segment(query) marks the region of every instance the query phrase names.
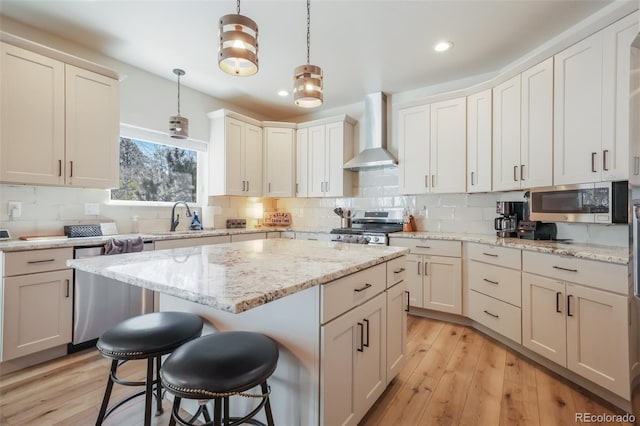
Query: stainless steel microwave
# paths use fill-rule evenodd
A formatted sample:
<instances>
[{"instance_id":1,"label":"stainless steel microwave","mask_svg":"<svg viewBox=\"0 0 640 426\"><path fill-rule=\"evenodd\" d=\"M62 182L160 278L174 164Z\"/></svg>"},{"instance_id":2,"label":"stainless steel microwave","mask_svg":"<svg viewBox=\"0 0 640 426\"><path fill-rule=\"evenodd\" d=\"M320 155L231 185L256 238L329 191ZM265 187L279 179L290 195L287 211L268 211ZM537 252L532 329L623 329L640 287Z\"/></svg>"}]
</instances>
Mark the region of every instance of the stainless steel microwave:
<instances>
[{"instance_id":1,"label":"stainless steel microwave","mask_svg":"<svg viewBox=\"0 0 640 426\"><path fill-rule=\"evenodd\" d=\"M530 219L534 221L596 223L608 224L615 223L628 223L628 181L618 181L616 182L602 182L531 189L529 203Z\"/></svg>"}]
</instances>

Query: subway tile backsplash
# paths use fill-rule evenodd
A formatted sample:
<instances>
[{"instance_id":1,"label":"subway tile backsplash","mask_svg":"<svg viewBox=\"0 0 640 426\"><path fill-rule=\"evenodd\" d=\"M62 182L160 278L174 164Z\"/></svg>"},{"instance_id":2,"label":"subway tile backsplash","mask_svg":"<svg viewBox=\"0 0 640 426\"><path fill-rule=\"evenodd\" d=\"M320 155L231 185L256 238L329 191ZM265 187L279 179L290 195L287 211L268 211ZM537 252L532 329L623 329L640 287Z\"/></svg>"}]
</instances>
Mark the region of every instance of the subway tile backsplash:
<instances>
[{"instance_id":1,"label":"subway tile backsplash","mask_svg":"<svg viewBox=\"0 0 640 426\"><path fill-rule=\"evenodd\" d=\"M419 231L476 233L494 235L495 202L499 200L522 201L524 192L465 194L435 194L399 195L398 168L358 172L354 180L353 197L339 198L296 198L262 199L229 196L209 197L206 206L199 208L204 225L208 227L224 228L226 219L245 217L249 226L254 226L258 220L253 217L252 206L257 202L262 202L265 211L277 210L291 212L295 227L331 228L340 226L340 219L332 210L337 207L349 208L361 215L366 210L390 210L401 211L406 207L414 217ZM104 190L16 185L0 185L0 227L9 229L13 237L24 235L62 234L64 225L107 222L115 222L119 231L124 233L133 231L132 218L137 215L140 232L167 231L169 226L171 207L163 206L136 206L109 203L109 191ZM572 239L576 242L617 246L628 245L628 225L593 225L566 223L558 223L558 238ZM19 201L23 202L22 217L11 220L8 215L7 206L8 201ZM84 214L84 203L98 203L101 214L89 216ZM188 229L190 222L184 215L183 209L179 208L181 219L178 229Z\"/></svg>"}]
</instances>

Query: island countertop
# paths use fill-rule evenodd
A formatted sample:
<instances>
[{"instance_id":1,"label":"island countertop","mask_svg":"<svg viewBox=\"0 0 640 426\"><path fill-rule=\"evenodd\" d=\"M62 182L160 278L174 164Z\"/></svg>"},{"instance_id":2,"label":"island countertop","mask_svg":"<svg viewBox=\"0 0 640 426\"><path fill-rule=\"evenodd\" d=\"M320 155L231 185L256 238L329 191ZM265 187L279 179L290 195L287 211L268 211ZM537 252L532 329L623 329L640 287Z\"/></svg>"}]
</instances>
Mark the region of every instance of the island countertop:
<instances>
[{"instance_id":1,"label":"island countertop","mask_svg":"<svg viewBox=\"0 0 640 426\"><path fill-rule=\"evenodd\" d=\"M407 248L302 240L268 239L135 253L68 260L67 265L71 267L222 310L234 313L239 313L311 287L323 284L401 256L409 252Z\"/></svg>"}]
</instances>

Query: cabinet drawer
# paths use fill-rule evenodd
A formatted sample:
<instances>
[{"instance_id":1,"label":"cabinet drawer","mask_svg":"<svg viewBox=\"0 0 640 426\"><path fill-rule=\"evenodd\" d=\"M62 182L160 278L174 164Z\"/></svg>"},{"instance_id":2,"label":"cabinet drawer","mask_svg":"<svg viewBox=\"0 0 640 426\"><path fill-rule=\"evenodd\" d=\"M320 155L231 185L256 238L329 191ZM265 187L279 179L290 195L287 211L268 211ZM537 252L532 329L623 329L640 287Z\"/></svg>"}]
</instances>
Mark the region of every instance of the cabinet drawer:
<instances>
[{"instance_id":1,"label":"cabinet drawer","mask_svg":"<svg viewBox=\"0 0 640 426\"><path fill-rule=\"evenodd\" d=\"M473 243L468 243L467 249L468 251L468 258L482 262L514 269L521 270L521 250L483 244Z\"/></svg>"},{"instance_id":2,"label":"cabinet drawer","mask_svg":"<svg viewBox=\"0 0 640 426\"><path fill-rule=\"evenodd\" d=\"M506 337L520 344L522 343L521 334L521 309L504 302L472 290L469 291L468 306L468 314L470 318Z\"/></svg>"},{"instance_id":3,"label":"cabinet drawer","mask_svg":"<svg viewBox=\"0 0 640 426\"><path fill-rule=\"evenodd\" d=\"M424 239L408 238L390 237L390 246L410 247L411 253L442 256L461 257L461 241L450 241L440 240Z\"/></svg>"},{"instance_id":4,"label":"cabinet drawer","mask_svg":"<svg viewBox=\"0 0 640 426\"><path fill-rule=\"evenodd\" d=\"M519 307L521 306L521 271L509 269L483 263L471 259L468 263L468 276L469 288L476 291Z\"/></svg>"},{"instance_id":5,"label":"cabinet drawer","mask_svg":"<svg viewBox=\"0 0 640 426\"><path fill-rule=\"evenodd\" d=\"M5 254L5 276L11 276L49 271L67 269L66 261L73 258L73 249L69 247L67 248L50 249L10 252Z\"/></svg>"},{"instance_id":6,"label":"cabinet drawer","mask_svg":"<svg viewBox=\"0 0 640 426\"><path fill-rule=\"evenodd\" d=\"M402 256L391 260L386 263L387 267L386 287L388 288L391 287L397 283L402 281L406 278L407 268L406 262L407 260L407 256Z\"/></svg>"},{"instance_id":7,"label":"cabinet drawer","mask_svg":"<svg viewBox=\"0 0 640 426\"><path fill-rule=\"evenodd\" d=\"M609 263L543 253L523 251L523 271L545 276L569 282L581 284L626 295L629 282L628 266Z\"/></svg>"},{"instance_id":8,"label":"cabinet drawer","mask_svg":"<svg viewBox=\"0 0 640 426\"><path fill-rule=\"evenodd\" d=\"M345 277L344 277L321 286L322 315L321 320L323 324L371 298L385 290L386 286L386 262Z\"/></svg>"}]
</instances>

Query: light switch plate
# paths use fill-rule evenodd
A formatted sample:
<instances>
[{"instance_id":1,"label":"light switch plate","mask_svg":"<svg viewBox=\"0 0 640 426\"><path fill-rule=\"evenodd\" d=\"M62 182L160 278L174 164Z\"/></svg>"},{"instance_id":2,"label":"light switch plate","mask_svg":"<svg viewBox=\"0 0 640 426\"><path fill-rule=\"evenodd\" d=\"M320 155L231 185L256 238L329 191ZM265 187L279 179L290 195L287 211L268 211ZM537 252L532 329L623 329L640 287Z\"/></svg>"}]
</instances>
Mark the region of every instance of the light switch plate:
<instances>
[{"instance_id":1,"label":"light switch plate","mask_svg":"<svg viewBox=\"0 0 640 426\"><path fill-rule=\"evenodd\" d=\"M18 201L9 201L8 204L8 215L13 219L21 217L22 211L22 202Z\"/></svg>"}]
</instances>

